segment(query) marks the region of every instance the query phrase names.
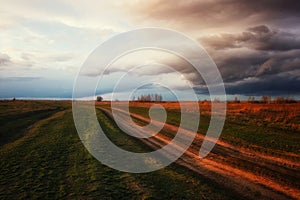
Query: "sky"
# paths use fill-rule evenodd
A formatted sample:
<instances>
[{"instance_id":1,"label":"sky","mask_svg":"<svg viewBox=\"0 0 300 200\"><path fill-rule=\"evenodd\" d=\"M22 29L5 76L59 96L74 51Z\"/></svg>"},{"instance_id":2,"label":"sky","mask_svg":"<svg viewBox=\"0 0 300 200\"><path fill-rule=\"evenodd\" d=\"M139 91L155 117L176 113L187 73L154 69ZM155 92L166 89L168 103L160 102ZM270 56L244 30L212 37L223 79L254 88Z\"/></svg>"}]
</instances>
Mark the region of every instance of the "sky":
<instances>
[{"instance_id":1,"label":"sky","mask_svg":"<svg viewBox=\"0 0 300 200\"><path fill-rule=\"evenodd\" d=\"M0 98L71 98L74 81L81 67L92 51L103 42L118 34L138 28L151 27L159 27L175 30L197 41L207 52L216 64L222 76L228 98L238 97L246 99L250 96L270 95L275 96L287 96L300 99L300 2L295 0L265 0L257 1L235 0L205 0L201 1L187 0L170 1L166 0L144 1L133 0L115 1L82 1L62 0L44 1L32 0L20 1L12 0L8 1L0 0ZM166 99L174 99L171 90L180 91L188 98L186 87L190 84L200 99L208 99L208 94L204 82L189 63L175 56L165 52L149 50L141 50L121 58L112 64L105 72L95 95L101 95L106 99L122 99L131 94L130 98L145 93L162 93ZM123 75L127 75L118 90L114 91L115 84ZM98 71L86 73L87 78L100 75ZM127 73L132 67L142 66L133 73ZM169 88L154 83L160 80ZM175 72L164 66L168 65L177 71ZM152 83L141 86L142 81Z\"/></svg>"}]
</instances>

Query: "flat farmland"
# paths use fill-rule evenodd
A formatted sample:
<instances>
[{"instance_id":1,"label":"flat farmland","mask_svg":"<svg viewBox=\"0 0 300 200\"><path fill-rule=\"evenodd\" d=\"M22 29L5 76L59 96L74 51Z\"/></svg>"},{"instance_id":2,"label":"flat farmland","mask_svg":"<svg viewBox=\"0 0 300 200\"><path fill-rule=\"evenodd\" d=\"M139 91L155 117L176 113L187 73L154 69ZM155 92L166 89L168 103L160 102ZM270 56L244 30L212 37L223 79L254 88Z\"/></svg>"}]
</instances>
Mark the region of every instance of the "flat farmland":
<instances>
[{"instance_id":1,"label":"flat farmland","mask_svg":"<svg viewBox=\"0 0 300 200\"><path fill-rule=\"evenodd\" d=\"M267 104L227 103L227 115L224 128L220 138L211 153L203 159L198 158L198 152L209 124L211 114L209 102L199 102L200 112L200 120L197 135L193 143L183 156L166 168L151 173L135 174L121 172L110 168L102 164L91 155L84 147L76 131L73 120L71 102L67 101L1 101L0 106L1 137L0 150L1 161L0 168L0 199L7 199L123 199L300 199L300 175L300 104ZM149 152L162 147L172 140L180 123L181 112L187 112L191 118L199 113L191 108L180 112L180 105L176 102L159 103L166 109L167 115L166 124L160 132L150 138L144 139L138 139L128 135L119 129L112 117L110 102L96 103L98 121L110 140L121 148L134 152ZM149 109L154 103L130 102L130 110L133 121L138 125L143 126L149 124ZM124 102L116 102L120 113L124 112Z\"/></svg>"},{"instance_id":2,"label":"flat farmland","mask_svg":"<svg viewBox=\"0 0 300 200\"><path fill-rule=\"evenodd\" d=\"M189 169L225 185L246 198L262 198L281 199L285 197L276 194L284 194L292 198L299 199L299 163L300 159L299 155L300 151L299 145L300 137L299 127L300 115L300 103L283 104L269 103L270 104L256 103L245 103L247 102L235 103L231 102L227 103L226 121L220 138L211 153L206 158L201 159L197 156L210 122L211 112L211 104L208 102L198 102L200 112L193 110L194 103L188 102L182 102L184 109L181 110L180 103L176 102L164 102L159 104L167 110L167 116L166 123L161 133L147 140L143 139L145 144L155 149L160 148L170 142L176 133L180 124L181 113L186 112L191 124L195 115L200 115L200 119L198 133L193 143L186 153L176 163ZM146 125L150 123L149 116L149 109L156 103L150 102L129 102L129 109L134 122L140 125ZM126 102L116 102L114 109L120 110L124 110ZM97 104L103 110L111 110L109 102ZM157 141L162 142L157 145Z\"/></svg>"}]
</instances>

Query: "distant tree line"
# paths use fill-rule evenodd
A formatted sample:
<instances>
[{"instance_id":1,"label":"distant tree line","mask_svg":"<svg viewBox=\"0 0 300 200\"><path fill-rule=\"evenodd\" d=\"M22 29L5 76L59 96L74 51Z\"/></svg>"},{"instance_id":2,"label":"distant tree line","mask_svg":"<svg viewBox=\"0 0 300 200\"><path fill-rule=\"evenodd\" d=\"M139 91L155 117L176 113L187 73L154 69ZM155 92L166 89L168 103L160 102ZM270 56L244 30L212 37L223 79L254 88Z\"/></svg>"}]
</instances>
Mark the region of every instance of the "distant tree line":
<instances>
[{"instance_id":1,"label":"distant tree line","mask_svg":"<svg viewBox=\"0 0 300 200\"><path fill-rule=\"evenodd\" d=\"M154 93L156 94L151 94L141 95L136 98L135 95L132 100L134 101L149 102L159 102L163 101L163 99L162 95L158 94Z\"/></svg>"},{"instance_id":2,"label":"distant tree line","mask_svg":"<svg viewBox=\"0 0 300 200\"><path fill-rule=\"evenodd\" d=\"M274 102L279 103L296 103L298 102L294 99L290 97L285 97L287 98L282 97L278 97L274 99Z\"/></svg>"},{"instance_id":3,"label":"distant tree line","mask_svg":"<svg viewBox=\"0 0 300 200\"><path fill-rule=\"evenodd\" d=\"M264 104L271 103L297 103L298 101L291 97L274 97L272 100L271 96L266 96L264 95L257 99L253 96L248 97L248 101L247 99L246 102L251 103L266 103ZM234 97L234 99L229 102L238 103L245 101L244 100L240 100L238 97ZM222 101L217 97L212 100L212 101L217 103ZM201 102L208 102L208 100L206 99Z\"/></svg>"},{"instance_id":4,"label":"distant tree line","mask_svg":"<svg viewBox=\"0 0 300 200\"><path fill-rule=\"evenodd\" d=\"M259 98L261 99L257 99L253 96L248 97L248 98L247 102L252 103L297 103L297 100L296 100L291 97L276 97L272 100L271 96L268 96L264 95ZM137 97L133 96L132 101L147 102L162 102L163 100L163 99L162 95L155 93L153 94L144 94ZM241 101L238 97L234 97L233 101L232 102L236 103L240 103ZM103 101L103 97L101 96L97 96L95 100L99 102ZM214 98L213 102L220 102L222 101L218 98ZM11 100L15 101L16 99L14 98ZM207 100L204 100L204 102L207 102Z\"/></svg>"},{"instance_id":5,"label":"distant tree line","mask_svg":"<svg viewBox=\"0 0 300 200\"><path fill-rule=\"evenodd\" d=\"M261 98L259 99L255 99L255 97L251 96L248 98L248 102L251 103L294 103L298 102L294 99L290 97L276 97L272 100L271 96L261 96ZM234 101L235 102L240 102L237 98L237 96Z\"/></svg>"}]
</instances>

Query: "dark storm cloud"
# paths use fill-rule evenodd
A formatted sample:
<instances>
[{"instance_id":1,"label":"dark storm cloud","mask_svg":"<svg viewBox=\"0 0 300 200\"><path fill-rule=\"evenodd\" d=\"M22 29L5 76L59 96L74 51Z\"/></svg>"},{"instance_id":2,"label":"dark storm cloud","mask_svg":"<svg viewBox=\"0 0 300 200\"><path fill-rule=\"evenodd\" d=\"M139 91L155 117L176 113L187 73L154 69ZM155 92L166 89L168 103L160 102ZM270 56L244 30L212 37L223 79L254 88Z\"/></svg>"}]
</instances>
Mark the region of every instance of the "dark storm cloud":
<instances>
[{"instance_id":1,"label":"dark storm cloud","mask_svg":"<svg viewBox=\"0 0 300 200\"><path fill-rule=\"evenodd\" d=\"M277 20L281 21L284 19L290 19L289 23L300 17L300 1L294 0L263 0L259 1L239 0L227 0L205 1L171 1L159 0L157 1L150 1L147 3L142 3L132 8L142 19L146 20L150 18L160 20L173 21L182 26L188 27L193 26L198 28L200 27L225 26L229 24L248 20L249 21L272 21Z\"/></svg>"},{"instance_id":2,"label":"dark storm cloud","mask_svg":"<svg viewBox=\"0 0 300 200\"><path fill-rule=\"evenodd\" d=\"M293 70L300 69L300 50L293 50L295 51L290 51L277 54L271 57L266 61L262 64L260 66L256 72L256 76L262 76L270 74L277 74L282 72L286 72L293 71Z\"/></svg>"},{"instance_id":3,"label":"dark storm cloud","mask_svg":"<svg viewBox=\"0 0 300 200\"><path fill-rule=\"evenodd\" d=\"M295 34L280 30L274 30L265 25L264 25L247 28L244 32L235 34L221 34L218 36L204 37L200 39L208 49L217 65L223 77L227 90L228 94L251 94L255 95L268 93L287 94L300 93L299 84L299 73L288 74L300 68L300 37Z\"/></svg>"},{"instance_id":4,"label":"dark storm cloud","mask_svg":"<svg viewBox=\"0 0 300 200\"><path fill-rule=\"evenodd\" d=\"M300 89L299 87L300 83L300 70L295 70L295 71L284 73L277 75L267 75L263 77L255 78L251 78L237 82L225 83L225 87L227 95L240 95L240 94L248 96L252 96L269 95L274 96L287 95L291 96L292 95L300 95ZM207 87L203 86L195 86L194 89L195 92L200 95L208 95L209 93Z\"/></svg>"},{"instance_id":5,"label":"dark storm cloud","mask_svg":"<svg viewBox=\"0 0 300 200\"><path fill-rule=\"evenodd\" d=\"M235 49L223 50L216 52L210 54L215 62L222 76L224 83L232 83L251 78L258 78L263 77L267 75L275 75L280 73L292 71L300 68L300 50L280 51L260 51L251 49L239 48L233 48ZM173 64L177 62L177 60L173 60L173 63L169 61L166 63L170 66L173 66L176 70L182 74L195 85L201 85L205 84L201 76L189 63Z\"/></svg>"},{"instance_id":6,"label":"dark storm cloud","mask_svg":"<svg viewBox=\"0 0 300 200\"><path fill-rule=\"evenodd\" d=\"M270 95L279 95L300 94L300 50L280 51L268 51L250 50L239 48L228 50L221 50L223 53L214 53L212 56L218 67L223 78L227 93L232 94L261 95L267 94ZM203 81L200 76L194 73L185 74L190 81L192 81L195 87L195 91L199 94L206 94L207 90Z\"/></svg>"},{"instance_id":7,"label":"dark storm cloud","mask_svg":"<svg viewBox=\"0 0 300 200\"><path fill-rule=\"evenodd\" d=\"M216 36L204 37L199 39L205 46L216 49L216 50L220 49L239 48L244 47L257 50L286 51L284 50L300 49L300 39L299 35L291 33L278 30L271 30L268 26L264 25L252 27L241 33L237 34L221 34Z\"/></svg>"},{"instance_id":8,"label":"dark storm cloud","mask_svg":"<svg viewBox=\"0 0 300 200\"><path fill-rule=\"evenodd\" d=\"M130 10L140 22L163 25L180 30L184 32L191 33L195 36L199 35L198 40L207 50L219 69L229 94L257 94L272 93L277 94L300 93L298 76L299 78L300 74L296 69L300 69L300 1L294 0L263 0L259 1L239 0L221 0L209 1L211 0L197 1L192 0L184 1L174 1L156 0L133 6ZM178 61L174 60L166 63L173 66L189 80L193 83L195 90L199 93L206 93L205 83L199 74L197 74L193 68L185 64L173 65ZM205 35L211 33L216 31L216 35Z\"/></svg>"},{"instance_id":9,"label":"dark storm cloud","mask_svg":"<svg viewBox=\"0 0 300 200\"><path fill-rule=\"evenodd\" d=\"M228 50L217 53L211 54L211 55L219 69L224 81L227 82L231 82L240 80L246 78L250 77L255 76L257 70L260 66L262 64L268 60L272 55L267 52L259 52L251 50L239 49L231 49L233 50Z\"/></svg>"},{"instance_id":10,"label":"dark storm cloud","mask_svg":"<svg viewBox=\"0 0 300 200\"><path fill-rule=\"evenodd\" d=\"M266 52L256 56L245 56L241 59L239 59L232 57L222 64L223 67L219 67L226 86L226 90L228 94L240 94L263 95L261 94L277 95L300 94L300 72L296 70L300 70L300 50L291 50L293 51L270 53Z\"/></svg>"},{"instance_id":11,"label":"dark storm cloud","mask_svg":"<svg viewBox=\"0 0 300 200\"><path fill-rule=\"evenodd\" d=\"M277 75L270 75L251 80L245 81L243 81L239 83L227 84L226 86L226 90L227 94L235 94L256 95L263 95L261 94L270 95L283 95L281 94L290 95L295 95L300 94L300 86L299 88L300 82L300 70L296 70L292 72L284 73Z\"/></svg>"}]
</instances>

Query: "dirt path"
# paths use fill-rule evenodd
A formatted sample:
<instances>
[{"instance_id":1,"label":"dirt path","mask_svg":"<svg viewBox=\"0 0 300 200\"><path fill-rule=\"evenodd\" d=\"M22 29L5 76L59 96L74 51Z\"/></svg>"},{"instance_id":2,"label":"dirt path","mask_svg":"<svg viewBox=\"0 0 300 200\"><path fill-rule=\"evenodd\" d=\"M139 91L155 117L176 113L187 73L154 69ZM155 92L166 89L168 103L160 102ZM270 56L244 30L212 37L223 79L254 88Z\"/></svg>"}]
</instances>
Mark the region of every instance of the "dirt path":
<instances>
[{"instance_id":1,"label":"dirt path","mask_svg":"<svg viewBox=\"0 0 300 200\"><path fill-rule=\"evenodd\" d=\"M300 156L288 153L283 153L278 156L269 155L253 150L253 148L240 148L219 140L211 153L203 159L199 159L198 152L204 137L203 135L197 134L194 142L181 158L175 162L206 177L220 184L230 190L234 191L243 197L251 199L300 199L300 185L298 180L300 180L299 172L300 168ZM162 134L157 134L152 137L147 139L140 139L147 145L154 149L160 148L169 143L173 139ZM174 134L176 134L178 127L169 124L165 124L163 131ZM133 113L132 117L144 122L149 123L150 119L141 116ZM126 127L128 131L137 131L129 127L126 120L120 122ZM118 114L122 115L123 110L117 108ZM102 109L111 117L113 115L107 110ZM184 134L193 134L187 130L184 130ZM162 122L153 121L154 125ZM177 144L178 149L183 145Z\"/></svg>"}]
</instances>

